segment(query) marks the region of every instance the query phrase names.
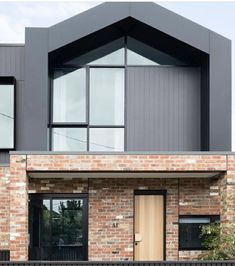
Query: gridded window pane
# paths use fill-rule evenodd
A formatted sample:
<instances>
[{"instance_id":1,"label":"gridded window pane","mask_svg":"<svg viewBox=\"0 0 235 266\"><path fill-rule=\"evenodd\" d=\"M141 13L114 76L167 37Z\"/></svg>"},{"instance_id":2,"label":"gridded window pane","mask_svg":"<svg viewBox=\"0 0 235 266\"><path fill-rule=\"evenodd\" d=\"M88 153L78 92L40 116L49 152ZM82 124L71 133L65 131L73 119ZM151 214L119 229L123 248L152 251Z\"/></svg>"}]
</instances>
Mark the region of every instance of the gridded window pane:
<instances>
[{"instance_id":1,"label":"gridded window pane","mask_svg":"<svg viewBox=\"0 0 235 266\"><path fill-rule=\"evenodd\" d=\"M86 72L84 68L69 72L56 72L54 77L53 84L53 122L86 122Z\"/></svg>"},{"instance_id":2,"label":"gridded window pane","mask_svg":"<svg viewBox=\"0 0 235 266\"><path fill-rule=\"evenodd\" d=\"M90 131L90 144L89 142L90 147L90 151L123 151L124 149L124 129L122 128L91 128Z\"/></svg>"},{"instance_id":3,"label":"gridded window pane","mask_svg":"<svg viewBox=\"0 0 235 266\"><path fill-rule=\"evenodd\" d=\"M68 261L77 261L86 259L86 250L87 242L86 238L87 208L87 199L78 197L79 198L68 198L64 195L60 198L54 198L54 195L51 196L47 195L48 199L42 199L41 195L36 195L36 194L30 197L29 206L29 234L30 232L29 259L33 260Z\"/></svg>"},{"instance_id":4,"label":"gridded window pane","mask_svg":"<svg viewBox=\"0 0 235 266\"><path fill-rule=\"evenodd\" d=\"M14 148L14 85L0 85L0 137L0 149L7 149Z\"/></svg>"},{"instance_id":5,"label":"gridded window pane","mask_svg":"<svg viewBox=\"0 0 235 266\"><path fill-rule=\"evenodd\" d=\"M52 133L52 141L53 145L52 149L55 151L86 151L87 149L87 129L85 128L53 128Z\"/></svg>"},{"instance_id":6,"label":"gridded window pane","mask_svg":"<svg viewBox=\"0 0 235 266\"><path fill-rule=\"evenodd\" d=\"M90 70L90 125L124 125L124 69L120 68L98 68Z\"/></svg>"}]
</instances>

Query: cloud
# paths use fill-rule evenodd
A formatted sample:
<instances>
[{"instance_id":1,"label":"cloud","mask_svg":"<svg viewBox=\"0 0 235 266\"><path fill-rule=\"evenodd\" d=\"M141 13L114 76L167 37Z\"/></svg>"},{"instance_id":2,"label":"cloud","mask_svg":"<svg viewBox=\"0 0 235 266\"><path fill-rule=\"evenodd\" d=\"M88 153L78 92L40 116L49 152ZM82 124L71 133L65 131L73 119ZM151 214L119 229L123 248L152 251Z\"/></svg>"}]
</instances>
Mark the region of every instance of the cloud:
<instances>
[{"instance_id":1,"label":"cloud","mask_svg":"<svg viewBox=\"0 0 235 266\"><path fill-rule=\"evenodd\" d=\"M24 30L25 26L29 23L27 19L21 19L15 20L17 19L12 19L9 17L5 15L1 15L0 13L0 23L1 27L0 34L0 43L24 43Z\"/></svg>"},{"instance_id":2,"label":"cloud","mask_svg":"<svg viewBox=\"0 0 235 266\"><path fill-rule=\"evenodd\" d=\"M63 2L38 2L33 2L0 2L0 43L24 43L25 35L25 27L48 27L59 22L93 7L99 4L101 2L69 2L71 1Z\"/></svg>"}]
</instances>

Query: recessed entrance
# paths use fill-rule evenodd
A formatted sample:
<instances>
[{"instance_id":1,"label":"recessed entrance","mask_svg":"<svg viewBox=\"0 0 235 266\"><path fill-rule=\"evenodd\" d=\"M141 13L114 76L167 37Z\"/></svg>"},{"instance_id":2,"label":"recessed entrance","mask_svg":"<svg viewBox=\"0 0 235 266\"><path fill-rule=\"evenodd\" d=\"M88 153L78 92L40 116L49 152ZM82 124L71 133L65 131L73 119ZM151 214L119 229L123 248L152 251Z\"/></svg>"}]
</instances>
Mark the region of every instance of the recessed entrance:
<instances>
[{"instance_id":1,"label":"recessed entrance","mask_svg":"<svg viewBox=\"0 0 235 266\"><path fill-rule=\"evenodd\" d=\"M76 261L83 260L87 260L87 196L79 194L36 194L30 195L29 210L29 232L30 236L29 255L30 260Z\"/></svg>"},{"instance_id":2,"label":"recessed entrance","mask_svg":"<svg viewBox=\"0 0 235 266\"><path fill-rule=\"evenodd\" d=\"M139 261L154 260L164 260L164 231L165 224L164 219L165 207L165 193L158 191L137 191L135 194L135 231L134 256L135 260Z\"/></svg>"}]
</instances>

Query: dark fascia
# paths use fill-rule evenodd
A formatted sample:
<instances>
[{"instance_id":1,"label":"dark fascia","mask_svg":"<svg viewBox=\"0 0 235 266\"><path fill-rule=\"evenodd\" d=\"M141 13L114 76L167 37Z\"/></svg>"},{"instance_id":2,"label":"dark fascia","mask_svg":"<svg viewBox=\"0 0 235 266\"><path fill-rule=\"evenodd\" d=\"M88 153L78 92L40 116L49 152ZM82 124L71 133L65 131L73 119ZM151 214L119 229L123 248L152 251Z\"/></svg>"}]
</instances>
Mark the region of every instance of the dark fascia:
<instances>
[{"instance_id":1,"label":"dark fascia","mask_svg":"<svg viewBox=\"0 0 235 266\"><path fill-rule=\"evenodd\" d=\"M210 34L214 34L214 32L173 12L166 9L154 3L148 2L124 2L120 3L114 2L106 2L80 14L79 14L48 28L49 34L48 52L51 52L73 42L97 31L126 18L131 17L143 23L167 34L200 50L209 54L210 52ZM224 39L230 40L224 37Z\"/></svg>"}]
</instances>

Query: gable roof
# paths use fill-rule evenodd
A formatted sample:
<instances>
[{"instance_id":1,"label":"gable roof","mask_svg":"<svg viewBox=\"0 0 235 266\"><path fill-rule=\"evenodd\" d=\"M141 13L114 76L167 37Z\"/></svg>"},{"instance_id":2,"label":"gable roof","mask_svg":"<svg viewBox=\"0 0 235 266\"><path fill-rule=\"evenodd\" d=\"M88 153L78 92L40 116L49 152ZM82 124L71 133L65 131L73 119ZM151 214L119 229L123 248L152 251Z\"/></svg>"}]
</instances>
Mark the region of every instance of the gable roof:
<instances>
[{"instance_id":1,"label":"gable roof","mask_svg":"<svg viewBox=\"0 0 235 266\"><path fill-rule=\"evenodd\" d=\"M153 28L163 32L198 49L207 53L209 52L209 42L210 34L217 34L212 31L175 13L164 8L157 4L150 2L106 2L88 10L80 14L74 16L64 21L54 25L49 28L49 52L50 52L77 40L124 19L129 18L135 19Z\"/></svg>"}]
</instances>

